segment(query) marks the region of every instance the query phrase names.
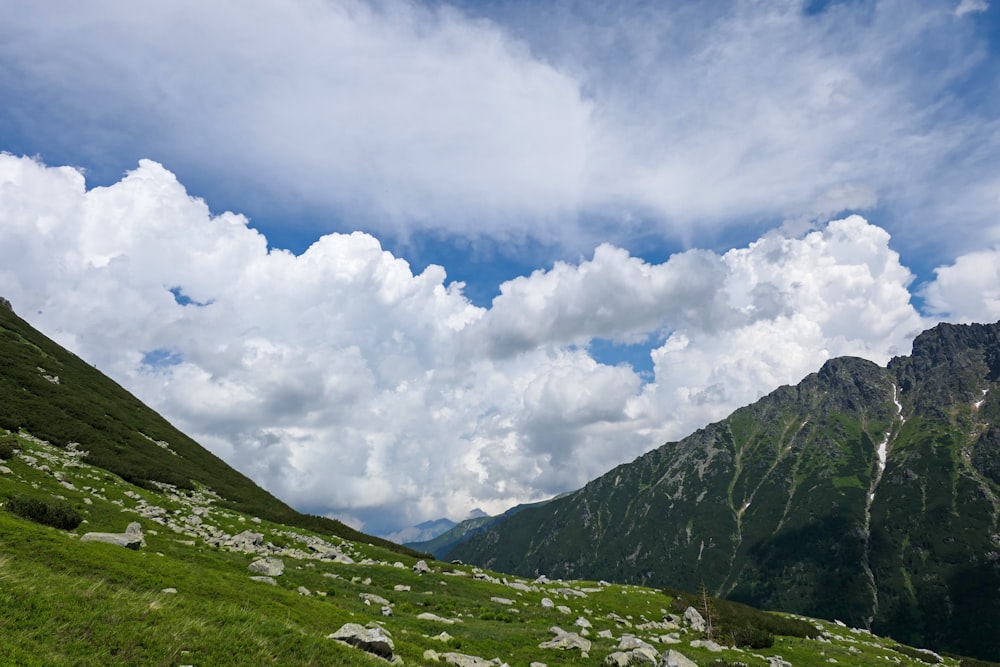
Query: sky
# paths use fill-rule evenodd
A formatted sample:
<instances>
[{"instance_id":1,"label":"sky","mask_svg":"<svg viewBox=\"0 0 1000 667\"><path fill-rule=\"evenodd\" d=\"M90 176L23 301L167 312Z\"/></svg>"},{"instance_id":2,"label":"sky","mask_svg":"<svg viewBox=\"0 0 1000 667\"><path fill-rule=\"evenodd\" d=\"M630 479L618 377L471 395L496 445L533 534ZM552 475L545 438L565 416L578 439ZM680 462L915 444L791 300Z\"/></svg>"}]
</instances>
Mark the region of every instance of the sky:
<instances>
[{"instance_id":1,"label":"sky","mask_svg":"<svg viewBox=\"0 0 1000 667\"><path fill-rule=\"evenodd\" d=\"M373 0L64 1L0 0L0 292L27 321L102 370L219 456L301 511L336 517L371 533L406 539L406 527L440 516L460 520L476 507L491 513L567 491L669 440L676 440L785 384L796 383L831 357L854 354L881 363L909 351L913 336L936 323L1000 320L1000 8L984 0L487 1Z\"/></svg>"}]
</instances>

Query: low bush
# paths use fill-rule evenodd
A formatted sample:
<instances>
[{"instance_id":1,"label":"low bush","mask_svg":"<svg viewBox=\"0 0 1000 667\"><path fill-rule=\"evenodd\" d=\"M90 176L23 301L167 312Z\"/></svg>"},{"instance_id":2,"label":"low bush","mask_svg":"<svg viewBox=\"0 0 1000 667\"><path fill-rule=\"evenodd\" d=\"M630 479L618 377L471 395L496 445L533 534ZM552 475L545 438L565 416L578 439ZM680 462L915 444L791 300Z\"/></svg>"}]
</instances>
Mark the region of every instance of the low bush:
<instances>
[{"instance_id":1,"label":"low bush","mask_svg":"<svg viewBox=\"0 0 1000 667\"><path fill-rule=\"evenodd\" d=\"M759 610L744 604L715 598L708 598L712 617L713 637L723 641L735 641L733 645L757 648L772 647L775 635L805 638L815 638L822 633L813 625L804 621ZM702 595L687 593L674 589L663 589L664 593L673 598L671 606L674 611L681 613L690 605L704 615L705 599Z\"/></svg>"},{"instance_id":2,"label":"low bush","mask_svg":"<svg viewBox=\"0 0 1000 667\"><path fill-rule=\"evenodd\" d=\"M11 436L0 436L0 459L7 460L13 457L17 440Z\"/></svg>"},{"instance_id":3,"label":"low bush","mask_svg":"<svg viewBox=\"0 0 1000 667\"><path fill-rule=\"evenodd\" d=\"M731 646L743 647L755 649L773 648L774 640L774 634L765 629L760 628L750 625L746 625L741 627L727 627L718 635L721 641Z\"/></svg>"},{"instance_id":4,"label":"low bush","mask_svg":"<svg viewBox=\"0 0 1000 667\"><path fill-rule=\"evenodd\" d=\"M7 509L20 517L39 523L63 530L71 530L77 528L84 518L66 502L14 496L7 503Z\"/></svg>"}]
</instances>

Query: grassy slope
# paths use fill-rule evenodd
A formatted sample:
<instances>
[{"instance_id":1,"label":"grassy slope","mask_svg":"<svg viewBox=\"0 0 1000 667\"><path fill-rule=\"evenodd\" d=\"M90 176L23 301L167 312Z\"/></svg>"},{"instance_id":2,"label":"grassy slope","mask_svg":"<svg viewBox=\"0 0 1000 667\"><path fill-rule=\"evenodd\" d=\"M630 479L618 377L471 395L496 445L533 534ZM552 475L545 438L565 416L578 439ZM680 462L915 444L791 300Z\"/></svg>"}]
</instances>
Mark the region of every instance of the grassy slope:
<instances>
[{"instance_id":1,"label":"grassy slope","mask_svg":"<svg viewBox=\"0 0 1000 667\"><path fill-rule=\"evenodd\" d=\"M63 450L20 438L18 449L47 463L50 473L31 466L19 454L2 463L11 471L0 475L0 503L15 494L64 499L87 519L77 530L65 532L32 523L0 510L0 664L37 665L235 665L258 664L303 665L385 665L383 661L324 638L346 622L383 623L395 640L397 654L409 665L426 664L424 650L455 651L524 666L535 660L551 665L601 664L625 631L650 640L664 631L629 628L649 620L659 620L671 609L672 597L651 588L571 582L535 586L536 590L519 591L502 583L472 579L472 567L431 562L432 573L420 576L410 569L416 559L367 544L343 542L357 564L285 558L286 569L275 587L251 581L246 568L253 556L216 549L189 535L180 535L134 513L139 496L182 517L193 504L204 504L204 494L163 494L131 485L106 471L73 461ZM895 658L903 665L923 665L893 643L826 622L812 621L828 633L830 642L779 636L773 649L715 653L689 646L696 633L683 634L679 650L702 665L718 659L763 666L768 656L781 655L797 667L829 664L828 659L861 667L887 664ZM276 543L294 544L296 533L272 522L253 523L240 513L212 504L204 520L231 534L250 526ZM594 645L587 660L578 653L540 649L537 644L552 637L548 629L555 624L569 630L580 615L591 619ZM105 544L80 542L76 537L88 531L119 531L136 519L143 525L147 546L136 552ZM365 606L360 593L377 593L393 602L393 616L384 619L376 606ZM462 620L449 626L415 618L424 611ZM541 606L544 595L571 609L568 614ZM560 596L557 590L586 588L586 597ZM444 630L454 638L444 642L433 638ZM610 630L616 639L598 638L599 630ZM315 593L307 598L296 591L301 585ZM509 606L491 600L496 596L515 601ZM65 487L54 473L58 473L76 488ZM409 591L395 591L397 584L411 587Z\"/></svg>"},{"instance_id":2,"label":"grassy slope","mask_svg":"<svg viewBox=\"0 0 1000 667\"><path fill-rule=\"evenodd\" d=\"M362 534L337 521L299 513L264 490L180 431L121 387L85 362L41 334L7 308L0 306L0 427L15 432L22 429L61 447L74 441L89 453L88 461L141 486L149 486L153 480L190 488L196 482L209 486L226 500L226 504L244 513L291 525L357 540L365 540L408 553L414 552L381 539ZM158 445L156 441L165 442L176 455Z\"/></svg>"}]
</instances>

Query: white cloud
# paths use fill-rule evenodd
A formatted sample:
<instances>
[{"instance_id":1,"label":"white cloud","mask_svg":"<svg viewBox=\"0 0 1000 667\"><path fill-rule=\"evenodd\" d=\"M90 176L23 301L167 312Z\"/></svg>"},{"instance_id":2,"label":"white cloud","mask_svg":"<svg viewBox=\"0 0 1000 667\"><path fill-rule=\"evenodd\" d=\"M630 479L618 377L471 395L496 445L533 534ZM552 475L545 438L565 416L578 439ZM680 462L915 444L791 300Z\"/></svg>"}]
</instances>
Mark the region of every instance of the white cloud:
<instances>
[{"instance_id":1,"label":"white cloud","mask_svg":"<svg viewBox=\"0 0 1000 667\"><path fill-rule=\"evenodd\" d=\"M856 216L833 222L798 239L776 231L723 255L696 249L650 265L613 246L600 246L591 260L561 265L506 283L491 310L476 308L433 265L418 276L368 234L326 235L301 255L268 250L265 239L232 213L214 216L163 167L147 160L113 186L88 190L79 172L0 154L0 290L27 319L117 379L209 448L300 509L335 514L372 530L387 531L443 515L462 517L474 506L493 511L570 489L670 438L677 438L782 384L795 382L833 355L856 354L881 362L906 351L911 337L925 324L909 303L910 272L901 265L886 232ZM653 354L655 377L645 384L630 366L605 366L590 356L585 345L594 338L665 337ZM941 300L976 268L964 261L940 272ZM965 314L992 305L957 302ZM178 303L173 287L193 301Z\"/></svg>"},{"instance_id":2,"label":"white cloud","mask_svg":"<svg viewBox=\"0 0 1000 667\"><path fill-rule=\"evenodd\" d=\"M926 307L929 313L940 318L960 322L989 322L1000 320L1000 249L994 248L969 253L958 257L952 264L935 269L936 279L921 289L921 295L926 299Z\"/></svg>"},{"instance_id":3,"label":"white cloud","mask_svg":"<svg viewBox=\"0 0 1000 667\"><path fill-rule=\"evenodd\" d=\"M961 0L954 10L955 15L960 17L967 14L985 12L989 7L989 3L984 0Z\"/></svg>"},{"instance_id":4,"label":"white cloud","mask_svg":"<svg viewBox=\"0 0 1000 667\"><path fill-rule=\"evenodd\" d=\"M564 3L540 8L532 3L519 21L515 2L471 4L463 11L439 3L294 0L290 2L103 2L96 6L68 4L55 13L37 3L7 0L0 32L0 91L7 100L4 123L50 149L47 154L74 155L83 163L130 165L137 156L151 156L263 210L324 210L374 231L442 230L446 233L514 238L526 235L588 251L598 241L625 242L650 228L696 247L722 228L748 220L817 219L878 204L893 208L888 221L897 243L918 247L951 203L976 190L999 168L1000 142L990 110L967 113L955 86L969 87L994 68L982 36L937 0L834 3L819 15L807 15L798 1L702 4L694 10L682 3ZM954 229L973 231L997 213L997 203L984 201L948 217ZM972 249L955 233L930 244L963 252ZM978 11L984 3L964 0L954 11Z\"/></svg>"}]
</instances>

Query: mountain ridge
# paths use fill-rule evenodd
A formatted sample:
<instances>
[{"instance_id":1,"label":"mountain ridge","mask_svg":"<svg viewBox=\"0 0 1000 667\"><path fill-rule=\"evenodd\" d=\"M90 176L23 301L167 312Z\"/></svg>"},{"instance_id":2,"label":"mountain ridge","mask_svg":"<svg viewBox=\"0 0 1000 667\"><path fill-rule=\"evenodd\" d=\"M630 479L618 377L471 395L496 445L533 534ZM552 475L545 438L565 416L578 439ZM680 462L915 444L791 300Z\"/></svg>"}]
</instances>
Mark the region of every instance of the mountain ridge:
<instances>
[{"instance_id":1,"label":"mountain ridge","mask_svg":"<svg viewBox=\"0 0 1000 667\"><path fill-rule=\"evenodd\" d=\"M917 336L910 356L893 358L885 367L853 357L834 358L796 385L781 387L724 419L615 468L562 499L508 518L456 547L446 556L517 574L599 578L650 585L672 585L695 592L703 581L711 592L759 606L842 620L908 641L995 659L1000 657L1000 432L996 426L1000 408L1000 325L939 325Z\"/></svg>"}]
</instances>

